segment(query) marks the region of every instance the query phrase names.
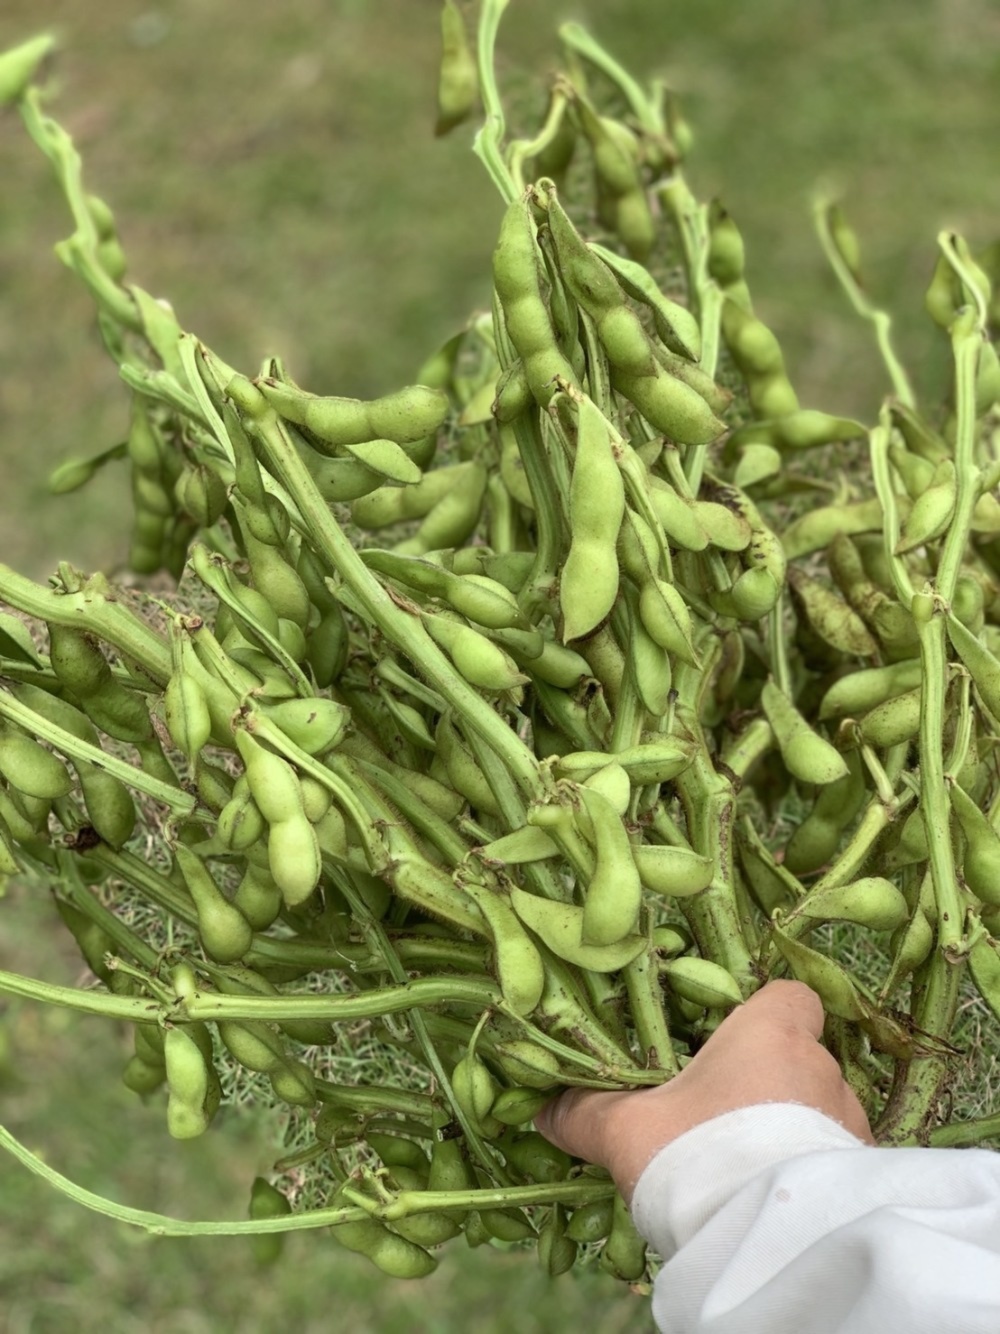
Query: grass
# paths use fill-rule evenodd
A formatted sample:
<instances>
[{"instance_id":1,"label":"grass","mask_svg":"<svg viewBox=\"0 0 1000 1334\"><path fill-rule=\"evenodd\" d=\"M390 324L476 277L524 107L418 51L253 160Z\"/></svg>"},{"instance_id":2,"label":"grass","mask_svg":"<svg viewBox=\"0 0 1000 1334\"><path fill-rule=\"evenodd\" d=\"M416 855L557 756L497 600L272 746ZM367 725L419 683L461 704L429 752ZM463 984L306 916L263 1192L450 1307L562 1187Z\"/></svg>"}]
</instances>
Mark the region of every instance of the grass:
<instances>
[{"instance_id":1,"label":"grass","mask_svg":"<svg viewBox=\"0 0 1000 1334\"><path fill-rule=\"evenodd\" d=\"M281 6L74 4L69 0L6 0L0 19L0 48L48 25L63 32L56 105L86 156L89 183L114 206L136 282L172 300L182 320L235 365L250 369L277 351L304 385L321 392L376 394L410 377L428 352L489 299L488 263L501 207L462 130L440 143L430 136L437 36L431 0L294 0ZM977 245L994 239L1000 207L992 130L986 119L1000 70L1000 17L987 0L956 0L917 9L898 0L819 7L774 0L737 8L718 0L669 8L644 0L579 0L570 8L637 73L665 70L681 92L697 138L689 175L701 195L720 193L746 236L757 307L781 337L803 403L871 418L887 383L869 344L827 275L809 224L808 196L822 176L840 187L863 242L871 290L899 313L899 345L933 395L946 374L942 343L919 310L940 226L960 226ZM648 1303L595 1271L548 1282L530 1256L449 1246L434 1277L416 1286L390 1281L319 1234L293 1237L280 1267L260 1274L243 1242L158 1241L85 1214L14 1164L0 1160L0 1329L3 1333L264 1331L291 1325L305 1331L545 1331L583 1325L611 1333L650 1329ZM0 213L1 559L37 576L65 557L85 567L113 567L126 547L127 501L124 477L111 471L80 497L46 499L44 477L65 454L96 451L123 437L127 400L96 340L89 301L50 253L68 227L46 167L13 115L0 119L5 206ZM112 1026L15 1002L0 1014L0 1092L4 1123L73 1179L122 1201L188 1217L243 1216L249 1179L279 1151L264 1123L233 1114L202 1140L180 1146L165 1135L161 1100L143 1105L118 1083L129 1044ZM4 904L0 963L60 981L76 980L79 966L43 894L13 888ZM540 101L529 80L555 64L550 8L516 0L502 30L502 81L527 113ZM967 1107L983 1109L995 1063L980 1060ZM970 1003L963 1042L978 1050L982 1011Z\"/></svg>"}]
</instances>

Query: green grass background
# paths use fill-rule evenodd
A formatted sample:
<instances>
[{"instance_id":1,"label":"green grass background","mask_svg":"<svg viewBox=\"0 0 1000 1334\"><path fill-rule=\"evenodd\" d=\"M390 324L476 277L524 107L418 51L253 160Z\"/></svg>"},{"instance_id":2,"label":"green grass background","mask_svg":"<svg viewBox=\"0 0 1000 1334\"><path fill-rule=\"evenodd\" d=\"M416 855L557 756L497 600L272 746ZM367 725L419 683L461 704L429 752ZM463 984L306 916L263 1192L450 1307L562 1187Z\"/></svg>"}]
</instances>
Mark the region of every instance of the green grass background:
<instances>
[{"instance_id":1,"label":"green grass background","mask_svg":"<svg viewBox=\"0 0 1000 1334\"><path fill-rule=\"evenodd\" d=\"M50 26L63 36L53 105L85 155L89 184L114 206L135 282L173 301L181 320L234 364L252 370L267 353L283 354L296 378L315 391L367 395L395 387L488 296L489 259L501 206L462 129L441 142L431 136L437 49L437 0L284 0L281 5L185 0L156 5L125 0L6 0L0 12L0 48ZM1000 171L997 163L1000 11L987 0L840 0L835 6L786 0L661 5L655 0L513 1L501 33L500 76L522 116L536 115L543 101L539 80L556 64L555 21L579 17L637 74L668 73L697 135L689 176L701 195L720 193L746 235L756 307L778 332L805 404L872 416L886 385L868 339L827 276L809 221L809 194L822 179L838 187L862 237L869 288L898 314L899 345L932 400L946 377L944 347L920 309L940 227L958 226L978 245L1000 233ZM596 1273L545 1281L530 1257L450 1247L433 1279L409 1286L386 1279L318 1234L294 1236L279 1269L259 1276L242 1242L155 1241L84 1213L11 1163L0 1161L0 1332L8 1334L240 1331L558 1331L580 1325L609 1333L649 1329L648 1303ZM42 577L63 557L85 567L111 567L123 557L129 516L124 475L109 472L88 492L60 500L45 497L45 475L67 453L91 453L124 437L127 398L99 347L88 300L50 251L69 227L46 164L9 113L0 119L0 559ZM124 1202L189 1217L240 1216L250 1177L274 1159L266 1127L232 1115L202 1141L180 1146L166 1137L160 1103L143 1106L117 1083L127 1044L107 1025L14 1003L0 1017L2 1121L74 1179ZM11 889L0 909L0 964L66 982L79 976L42 889Z\"/></svg>"}]
</instances>

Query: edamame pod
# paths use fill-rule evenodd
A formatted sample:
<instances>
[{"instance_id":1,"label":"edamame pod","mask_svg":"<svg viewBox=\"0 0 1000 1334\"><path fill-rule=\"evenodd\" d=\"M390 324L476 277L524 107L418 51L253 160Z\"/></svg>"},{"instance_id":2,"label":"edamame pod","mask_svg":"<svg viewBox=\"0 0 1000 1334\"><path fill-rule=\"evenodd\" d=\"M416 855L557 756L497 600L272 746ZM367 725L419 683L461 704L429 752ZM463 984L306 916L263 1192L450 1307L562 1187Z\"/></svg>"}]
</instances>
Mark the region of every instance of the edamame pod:
<instances>
[{"instance_id":1,"label":"edamame pod","mask_svg":"<svg viewBox=\"0 0 1000 1334\"><path fill-rule=\"evenodd\" d=\"M511 900L515 911L525 925L537 934L546 946L560 958L596 972L614 972L633 960L645 946L644 937L630 934L610 945L593 945L585 943L583 936L583 909L572 904L541 899L515 887L511 891Z\"/></svg>"},{"instance_id":2,"label":"edamame pod","mask_svg":"<svg viewBox=\"0 0 1000 1334\"><path fill-rule=\"evenodd\" d=\"M849 921L876 931L893 931L908 919L909 912L906 901L899 889L885 877L873 876L863 878L844 885L820 886L808 893L796 907L795 912L818 921Z\"/></svg>"},{"instance_id":3,"label":"edamame pod","mask_svg":"<svg viewBox=\"0 0 1000 1334\"><path fill-rule=\"evenodd\" d=\"M529 1015L541 1001L545 980L544 967L540 954L511 907L509 897L471 880L466 880L463 887L482 913L493 937L495 967L505 1002L516 1014Z\"/></svg>"},{"instance_id":4,"label":"edamame pod","mask_svg":"<svg viewBox=\"0 0 1000 1334\"><path fill-rule=\"evenodd\" d=\"M235 905L229 902L197 854L182 843L176 843L174 850L175 859L194 902L198 918L198 928L202 944L209 956L221 962L230 962L240 959L248 952L253 940L253 933L249 924Z\"/></svg>"},{"instance_id":5,"label":"edamame pod","mask_svg":"<svg viewBox=\"0 0 1000 1334\"><path fill-rule=\"evenodd\" d=\"M437 1260L424 1248L391 1231L383 1224L371 1218L355 1222L338 1224L331 1227L330 1236L345 1248L365 1256L383 1272L394 1278L413 1279L425 1277L437 1267Z\"/></svg>"},{"instance_id":6,"label":"edamame pod","mask_svg":"<svg viewBox=\"0 0 1000 1334\"><path fill-rule=\"evenodd\" d=\"M628 1207L620 1194L615 1192L612 1209L612 1221L607 1240L601 1252L599 1262L602 1269L623 1281L636 1282L643 1277L646 1267L646 1243L637 1230Z\"/></svg>"},{"instance_id":7,"label":"edamame pod","mask_svg":"<svg viewBox=\"0 0 1000 1334\"><path fill-rule=\"evenodd\" d=\"M1000 907L1000 836L978 806L957 783L949 784L949 795L966 843L965 851L961 863L962 875L969 889L984 903Z\"/></svg>"},{"instance_id":8,"label":"edamame pod","mask_svg":"<svg viewBox=\"0 0 1000 1334\"><path fill-rule=\"evenodd\" d=\"M442 54L438 81L435 135L440 137L465 120L472 114L478 103L478 80L475 59L469 45L462 14L454 0L444 0L441 13Z\"/></svg>"},{"instance_id":9,"label":"edamame pod","mask_svg":"<svg viewBox=\"0 0 1000 1334\"><path fill-rule=\"evenodd\" d=\"M385 438L399 444L414 443L437 431L446 417L449 405L446 392L420 385L409 386L377 399L366 401L348 398L317 396L267 376L253 382L279 415L295 424L305 426L320 444L338 448Z\"/></svg>"},{"instance_id":10,"label":"edamame pod","mask_svg":"<svg viewBox=\"0 0 1000 1334\"><path fill-rule=\"evenodd\" d=\"M168 1091L167 1126L169 1134L175 1139L187 1139L199 1136L208 1128L221 1100L221 1087L213 1065L211 1037L203 1024L185 1024L168 1027L164 1041L164 1058Z\"/></svg>"},{"instance_id":11,"label":"edamame pod","mask_svg":"<svg viewBox=\"0 0 1000 1334\"><path fill-rule=\"evenodd\" d=\"M784 762L790 773L801 782L820 784L832 783L848 774L844 759L831 744L814 732L784 693L773 682L767 681L761 693L761 706L772 728Z\"/></svg>"},{"instance_id":12,"label":"edamame pod","mask_svg":"<svg viewBox=\"0 0 1000 1334\"><path fill-rule=\"evenodd\" d=\"M918 657L883 667L869 668L852 672L834 683L827 691L820 703L818 716L821 721L852 716L866 713L888 700L896 698L919 686L922 668Z\"/></svg>"},{"instance_id":13,"label":"edamame pod","mask_svg":"<svg viewBox=\"0 0 1000 1334\"><path fill-rule=\"evenodd\" d=\"M496 1083L487 1066L474 1052L468 1051L458 1062L451 1073L451 1085L456 1101L475 1126L483 1133L490 1135L499 1132L499 1124L491 1120L490 1111L498 1091Z\"/></svg>"},{"instance_id":14,"label":"edamame pod","mask_svg":"<svg viewBox=\"0 0 1000 1334\"><path fill-rule=\"evenodd\" d=\"M491 1115L503 1125L510 1126L520 1126L531 1122L552 1097L551 1091L520 1087L503 1089L497 1096L491 1109Z\"/></svg>"},{"instance_id":15,"label":"edamame pod","mask_svg":"<svg viewBox=\"0 0 1000 1334\"><path fill-rule=\"evenodd\" d=\"M322 872L322 861L317 832L301 810L282 820L270 824L267 843L269 867L272 875L281 892L285 905L289 908L295 908L307 901L318 885Z\"/></svg>"},{"instance_id":16,"label":"edamame pod","mask_svg":"<svg viewBox=\"0 0 1000 1334\"><path fill-rule=\"evenodd\" d=\"M254 1219L277 1218L291 1215L292 1209L287 1197L264 1178L257 1176L252 1183L249 1207L249 1218ZM285 1233L266 1233L253 1236L253 1251L256 1264L260 1267L270 1266L277 1262L283 1251L286 1238Z\"/></svg>"},{"instance_id":17,"label":"edamame pod","mask_svg":"<svg viewBox=\"0 0 1000 1334\"><path fill-rule=\"evenodd\" d=\"M619 579L616 545L625 507L624 483L615 457L610 424L589 398L579 395L577 444L570 491L571 545L560 575L560 607L563 615L563 642L589 635L608 615L617 595Z\"/></svg>"},{"instance_id":18,"label":"edamame pod","mask_svg":"<svg viewBox=\"0 0 1000 1334\"><path fill-rule=\"evenodd\" d=\"M421 619L433 639L446 651L465 680L483 690L500 691L508 690L526 682L528 678L520 671L513 659L496 644L467 624L441 616L424 614Z\"/></svg>"},{"instance_id":19,"label":"edamame pod","mask_svg":"<svg viewBox=\"0 0 1000 1334\"><path fill-rule=\"evenodd\" d=\"M632 848L618 811L601 792L591 787L581 787L580 796L590 821L592 839L595 851L595 866L585 891L582 925L582 940L585 945L611 946L626 938L635 929L642 900L642 884L632 853Z\"/></svg>"},{"instance_id":20,"label":"edamame pod","mask_svg":"<svg viewBox=\"0 0 1000 1334\"><path fill-rule=\"evenodd\" d=\"M638 842L630 848L643 886L654 892L673 897L687 897L701 892L711 883L714 873L714 864L711 858L702 856L689 848Z\"/></svg>"},{"instance_id":21,"label":"edamame pod","mask_svg":"<svg viewBox=\"0 0 1000 1334\"><path fill-rule=\"evenodd\" d=\"M772 926L772 938L776 947L788 963L795 978L805 983L818 993L827 1012L839 1018L856 1021L865 1017L865 1008L851 977L839 964L789 936L777 926Z\"/></svg>"},{"instance_id":22,"label":"edamame pod","mask_svg":"<svg viewBox=\"0 0 1000 1334\"><path fill-rule=\"evenodd\" d=\"M922 688L918 687L887 700L864 715L858 726L858 735L862 742L880 749L887 749L913 740L919 734L922 704Z\"/></svg>"},{"instance_id":23,"label":"edamame pod","mask_svg":"<svg viewBox=\"0 0 1000 1334\"><path fill-rule=\"evenodd\" d=\"M949 615L947 623L949 637L955 650L972 679L983 702L994 718L1000 719L1000 662L982 642L953 615Z\"/></svg>"},{"instance_id":24,"label":"edamame pod","mask_svg":"<svg viewBox=\"0 0 1000 1334\"><path fill-rule=\"evenodd\" d=\"M30 797L45 801L52 801L67 795L72 787L72 778L62 762L35 739L5 723L0 723L0 773L13 789Z\"/></svg>"},{"instance_id":25,"label":"edamame pod","mask_svg":"<svg viewBox=\"0 0 1000 1334\"><path fill-rule=\"evenodd\" d=\"M722 966L708 959L695 956L684 956L672 959L662 959L658 965L659 971L673 991L683 999L695 1005L706 1008L726 1008L742 1003L744 998L737 982L730 972Z\"/></svg>"}]
</instances>

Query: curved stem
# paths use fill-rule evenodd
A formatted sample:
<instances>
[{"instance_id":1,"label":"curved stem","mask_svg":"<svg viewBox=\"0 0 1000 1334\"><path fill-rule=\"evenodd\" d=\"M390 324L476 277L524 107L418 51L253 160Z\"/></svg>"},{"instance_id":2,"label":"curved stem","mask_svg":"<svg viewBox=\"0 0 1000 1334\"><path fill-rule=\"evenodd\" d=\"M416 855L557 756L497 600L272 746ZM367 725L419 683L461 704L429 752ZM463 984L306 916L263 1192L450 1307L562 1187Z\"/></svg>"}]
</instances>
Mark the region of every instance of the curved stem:
<instances>
[{"instance_id":1,"label":"curved stem","mask_svg":"<svg viewBox=\"0 0 1000 1334\"><path fill-rule=\"evenodd\" d=\"M231 1221L227 1220L193 1222L119 1204L77 1185L51 1167L19 1141L4 1127L0 1125L0 1145L30 1171L75 1202L95 1212L159 1236L232 1236L305 1230L358 1220L366 1216L365 1211L357 1207L327 1208L267 1219Z\"/></svg>"}]
</instances>

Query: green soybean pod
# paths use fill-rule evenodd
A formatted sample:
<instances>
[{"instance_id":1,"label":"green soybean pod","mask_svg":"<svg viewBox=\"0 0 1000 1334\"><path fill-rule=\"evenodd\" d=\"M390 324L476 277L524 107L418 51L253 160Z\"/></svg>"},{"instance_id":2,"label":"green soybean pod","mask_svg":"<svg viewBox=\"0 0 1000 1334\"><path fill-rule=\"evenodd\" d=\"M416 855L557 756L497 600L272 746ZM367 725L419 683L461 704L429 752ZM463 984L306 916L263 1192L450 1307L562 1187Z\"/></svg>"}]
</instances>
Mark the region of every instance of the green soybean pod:
<instances>
[{"instance_id":1,"label":"green soybean pod","mask_svg":"<svg viewBox=\"0 0 1000 1334\"><path fill-rule=\"evenodd\" d=\"M77 763L77 770L88 818L91 825L104 842L114 849L120 849L134 833L137 817L135 803L129 791L119 779L97 766Z\"/></svg>"},{"instance_id":2,"label":"green soybean pod","mask_svg":"<svg viewBox=\"0 0 1000 1334\"><path fill-rule=\"evenodd\" d=\"M236 731L237 746L245 766L247 782L251 793L265 820L271 825L302 813L302 798L300 782L295 770L285 759L268 750L253 738L244 727Z\"/></svg>"},{"instance_id":3,"label":"green soybean pod","mask_svg":"<svg viewBox=\"0 0 1000 1334\"><path fill-rule=\"evenodd\" d=\"M566 1226L566 1236L582 1245L599 1241L607 1237L611 1229L614 1209L613 1200L609 1198L592 1202L574 1210Z\"/></svg>"},{"instance_id":4,"label":"green soybean pod","mask_svg":"<svg viewBox=\"0 0 1000 1334\"><path fill-rule=\"evenodd\" d=\"M725 427L699 392L679 377L672 374L658 362L652 374L638 376L612 368L611 378L613 387L633 404L655 430L661 432L676 443L697 446L711 444L724 432Z\"/></svg>"},{"instance_id":5,"label":"green soybean pod","mask_svg":"<svg viewBox=\"0 0 1000 1334\"><path fill-rule=\"evenodd\" d=\"M452 1091L458 1104L470 1120L483 1134L492 1135L499 1133L499 1123L492 1120L490 1110L498 1092L497 1085L485 1063L473 1052L467 1052L457 1063L451 1074Z\"/></svg>"},{"instance_id":6,"label":"green soybean pod","mask_svg":"<svg viewBox=\"0 0 1000 1334\"><path fill-rule=\"evenodd\" d=\"M502 221L492 261L494 283L503 313L508 336L521 361L528 385L537 402L546 407L556 390L556 376L575 384L576 377L571 364L560 350L550 316L542 295L541 282L541 261L535 238L535 230L527 199L516 199L509 204Z\"/></svg>"},{"instance_id":7,"label":"green soybean pod","mask_svg":"<svg viewBox=\"0 0 1000 1334\"><path fill-rule=\"evenodd\" d=\"M174 856L196 908L199 933L204 948L209 955L220 962L231 962L241 958L248 952L253 940L253 933L250 925L237 907L227 899L207 868L195 852L179 842L174 847Z\"/></svg>"},{"instance_id":8,"label":"green soybean pod","mask_svg":"<svg viewBox=\"0 0 1000 1334\"><path fill-rule=\"evenodd\" d=\"M494 964L505 1002L518 1015L528 1015L538 1006L543 992L545 980L544 965L538 950L514 912L507 897L471 880L465 883L465 889L483 914L493 938Z\"/></svg>"},{"instance_id":9,"label":"green soybean pod","mask_svg":"<svg viewBox=\"0 0 1000 1334\"><path fill-rule=\"evenodd\" d=\"M784 762L790 773L800 781L815 784L834 783L848 773L844 759L833 746L813 730L787 697L773 682L767 681L761 693L761 705L773 731Z\"/></svg>"},{"instance_id":10,"label":"green soybean pod","mask_svg":"<svg viewBox=\"0 0 1000 1334\"><path fill-rule=\"evenodd\" d=\"M422 555L429 551L462 545L474 531L479 520L487 484L487 473L482 464L473 461L468 470L455 479L454 484L424 516L415 533L408 539L397 544L395 549L398 554Z\"/></svg>"},{"instance_id":11,"label":"green soybean pod","mask_svg":"<svg viewBox=\"0 0 1000 1334\"><path fill-rule=\"evenodd\" d=\"M642 882L632 854L632 848L620 815L608 799L596 789L581 787L580 796L590 821L595 853L595 867L586 889L582 922L582 939L587 945L614 945L635 930L642 899Z\"/></svg>"},{"instance_id":12,"label":"green soybean pod","mask_svg":"<svg viewBox=\"0 0 1000 1334\"><path fill-rule=\"evenodd\" d=\"M913 740L919 733L922 708L922 688L918 687L888 699L866 713L859 723L858 732L861 741L880 749L887 749Z\"/></svg>"},{"instance_id":13,"label":"green soybean pod","mask_svg":"<svg viewBox=\"0 0 1000 1334\"><path fill-rule=\"evenodd\" d=\"M42 34L0 54L0 106L11 104L23 97L47 57L56 46L56 39L50 34Z\"/></svg>"},{"instance_id":14,"label":"green soybean pod","mask_svg":"<svg viewBox=\"0 0 1000 1334\"><path fill-rule=\"evenodd\" d=\"M1000 837L980 808L956 782L949 787L951 802L964 836L966 845L961 864L963 878L971 891L984 903L1000 907Z\"/></svg>"},{"instance_id":15,"label":"green soybean pod","mask_svg":"<svg viewBox=\"0 0 1000 1334\"><path fill-rule=\"evenodd\" d=\"M257 1176L252 1183L249 1206L249 1218L254 1219L267 1219L284 1217L291 1214L292 1208L287 1196L262 1177ZM252 1243L254 1259L258 1267L269 1267L275 1264L284 1250L286 1234L281 1232L254 1235Z\"/></svg>"},{"instance_id":16,"label":"green soybean pod","mask_svg":"<svg viewBox=\"0 0 1000 1334\"><path fill-rule=\"evenodd\" d=\"M627 1206L620 1194L616 1193L613 1200L611 1226L599 1260L602 1269L623 1281L634 1282L639 1280L646 1271L646 1242L638 1232Z\"/></svg>"},{"instance_id":17,"label":"green soybean pod","mask_svg":"<svg viewBox=\"0 0 1000 1334\"><path fill-rule=\"evenodd\" d=\"M618 592L619 580L617 540L625 508L624 483L615 457L610 425L593 402L582 395L578 401L578 431L570 494L571 545L560 576L560 606L563 617L563 642L590 634L610 612Z\"/></svg>"},{"instance_id":18,"label":"green soybean pod","mask_svg":"<svg viewBox=\"0 0 1000 1334\"><path fill-rule=\"evenodd\" d=\"M437 1267L437 1260L425 1249L388 1229L384 1224L370 1218L355 1222L336 1224L330 1228L330 1236L342 1246L366 1257L383 1272L394 1278L411 1279L425 1277Z\"/></svg>"},{"instance_id":19,"label":"green soybean pod","mask_svg":"<svg viewBox=\"0 0 1000 1334\"><path fill-rule=\"evenodd\" d=\"M440 137L471 116L478 103L478 81L475 58L470 48L462 14L454 0L444 0L441 15L442 52L437 93L437 117L434 134Z\"/></svg>"},{"instance_id":20,"label":"green soybean pod","mask_svg":"<svg viewBox=\"0 0 1000 1334\"><path fill-rule=\"evenodd\" d=\"M291 909L297 907L310 897L318 885L322 872L322 861L317 832L302 810L285 819L271 824L268 836L268 857L271 874L281 893L286 906Z\"/></svg>"},{"instance_id":21,"label":"green soybean pod","mask_svg":"<svg viewBox=\"0 0 1000 1334\"><path fill-rule=\"evenodd\" d=\"M30 797L45 801L52 801L67 795L72 786L71 776L61 761L37 741L18 730L0 721L0 773L13 789Z\"/></svg>"},{"instance_id":22,"label":"green soybean pod","mask_svg":"<svg viewBox=\"0 0 1000 1334\"><path fill-rule=\"evenodd\" d=\"M503 649L467 624L450 620L445 617L425 614L422 620L431 637L447 652L465 680L471 684L488 691L502 691L512 689L529 679L518 669L517 664Z\"/></svg>"},{"instance_id":23,"label":"green soybean pod","mask_svg":"<svg viewBox=\"0 0 1000 1334\"><path fill-rule=\"evenodd\" d=\"M168 1133L174 1138L185 1139L197 1137L207 1129L218 1107L221 1097L221 1088L212 1061L211 1038L204 1024L185 1024L168 1027L164 1041L164 1057L168 1089L167 1120Z\"/></svg>"}]
</instances>

